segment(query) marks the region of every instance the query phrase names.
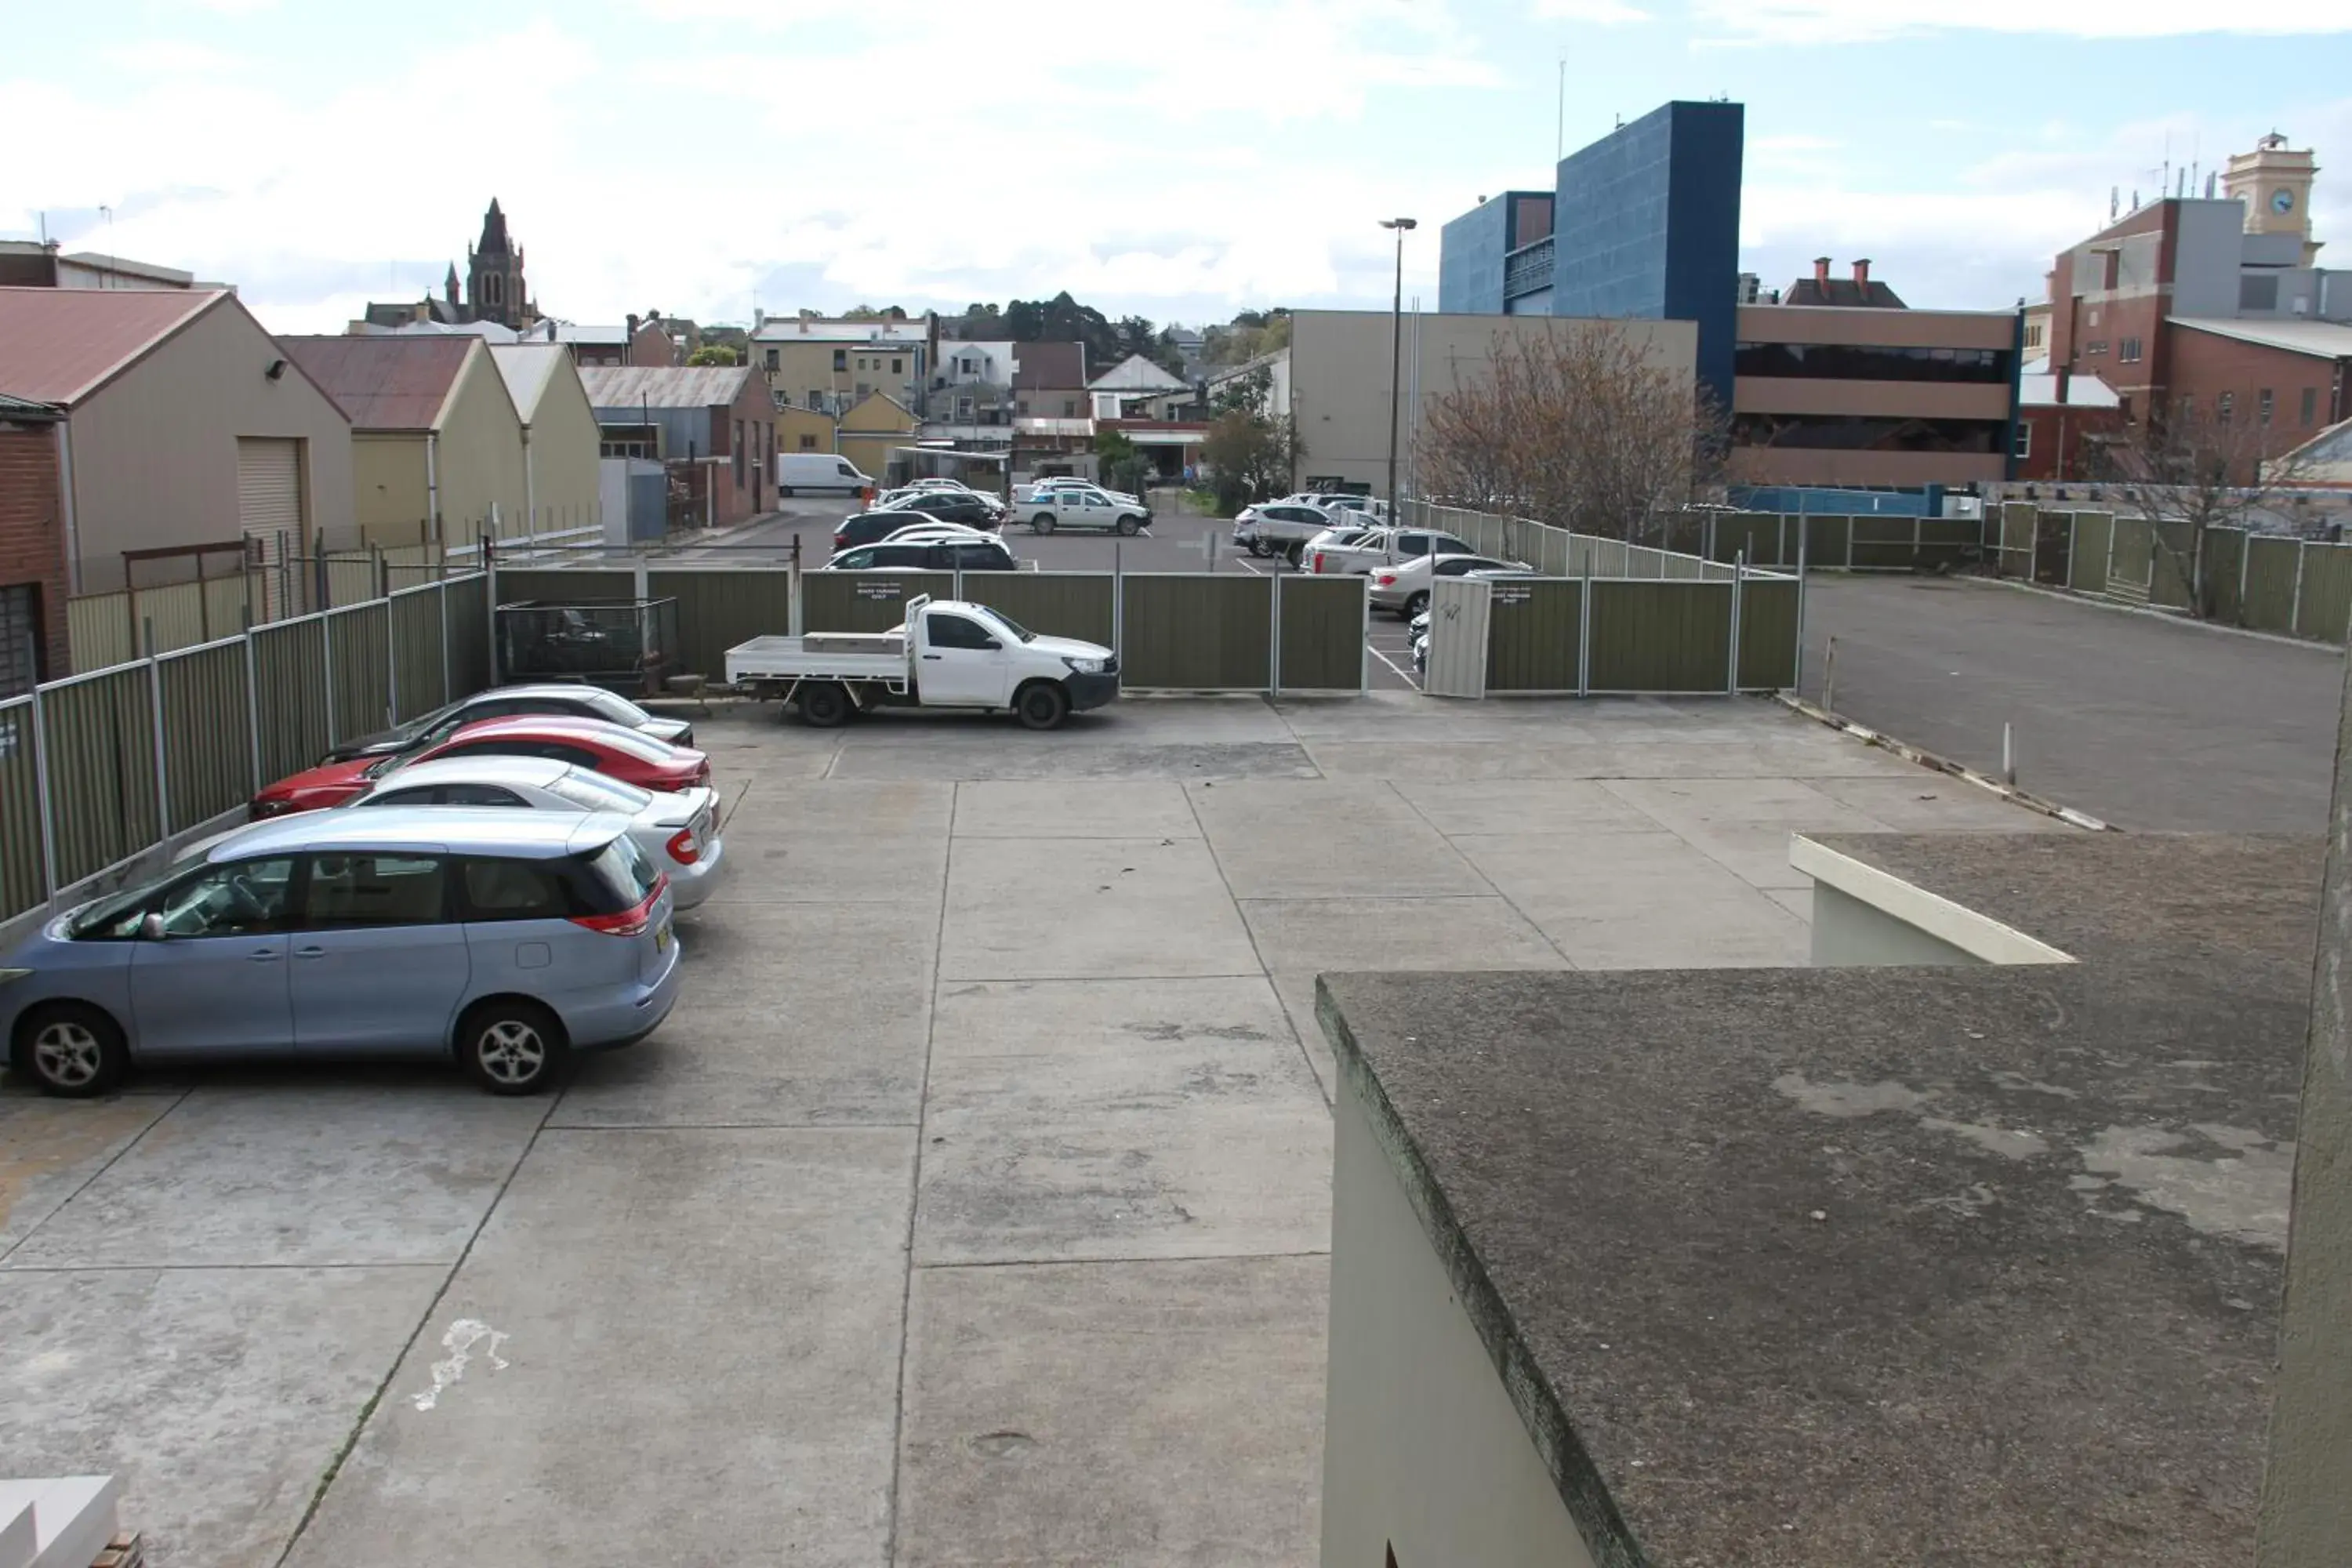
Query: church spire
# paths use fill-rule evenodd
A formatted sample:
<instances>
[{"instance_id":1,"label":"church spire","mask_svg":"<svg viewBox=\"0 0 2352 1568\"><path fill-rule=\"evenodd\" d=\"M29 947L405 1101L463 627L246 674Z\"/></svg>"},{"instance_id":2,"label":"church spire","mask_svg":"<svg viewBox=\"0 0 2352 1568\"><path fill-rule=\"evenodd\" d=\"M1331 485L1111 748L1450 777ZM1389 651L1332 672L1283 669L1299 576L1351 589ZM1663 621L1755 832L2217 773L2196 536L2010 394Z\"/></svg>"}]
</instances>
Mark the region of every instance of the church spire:
<instances>
[{"instance_id":1,"label":"church spire","mask_svg":"<svg viewBox=\"0 0 2352 1568\"><path fill-rule=\"evenodd\" d=\"M479 242L476 248L478 253L488 255L505 255L510 248L506 220L498 200L494 195L487 211Z\"/></svg>"}]
</instances>

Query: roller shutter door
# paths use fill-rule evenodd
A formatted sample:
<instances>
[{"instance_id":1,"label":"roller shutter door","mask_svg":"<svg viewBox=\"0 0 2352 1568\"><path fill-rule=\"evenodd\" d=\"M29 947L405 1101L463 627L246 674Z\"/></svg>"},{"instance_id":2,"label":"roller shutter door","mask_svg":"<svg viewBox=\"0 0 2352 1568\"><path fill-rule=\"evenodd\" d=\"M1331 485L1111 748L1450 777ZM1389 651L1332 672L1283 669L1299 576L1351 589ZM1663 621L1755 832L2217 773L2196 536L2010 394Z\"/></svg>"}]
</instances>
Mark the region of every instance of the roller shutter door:
<instances>
[{"instance_id":1,"label":"roller shutter door","mask_svg":"<svg viewBox=\"0 0 2352 1568\"><path fill-rule=\"evenodd\" d=\"M290 530L298 540L302 524L299 442L294 438L238 438L238 481L241 531L248 535L264 531Z\"/></svg>"}]
</instances>

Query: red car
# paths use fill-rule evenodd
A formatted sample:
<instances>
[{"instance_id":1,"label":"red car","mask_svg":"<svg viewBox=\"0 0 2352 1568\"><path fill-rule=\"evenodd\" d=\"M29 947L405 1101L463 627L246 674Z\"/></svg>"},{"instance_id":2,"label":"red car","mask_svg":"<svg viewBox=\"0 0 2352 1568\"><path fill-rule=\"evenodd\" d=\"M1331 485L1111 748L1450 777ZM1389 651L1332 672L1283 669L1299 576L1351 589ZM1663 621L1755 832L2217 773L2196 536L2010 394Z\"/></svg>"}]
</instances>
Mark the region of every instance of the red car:
<instances>
[{"instance_id":1,"label":"red car","mask_svg":"<svg viewBox=\"0 0 2352 1568\"><path fill-rule=\"evenodd\" d=\"M712 773L707 755L698 750L669 745L632 729L597 720L540 713L488 720L465 726L436 745L415 753L331 762L281 779L258 794L250 804L249 816L255 820L342 805L377 780L411 763L471 755L521 755L560 759L650 791L676 791L709 784Z\"/></svg>"}]
</instances>

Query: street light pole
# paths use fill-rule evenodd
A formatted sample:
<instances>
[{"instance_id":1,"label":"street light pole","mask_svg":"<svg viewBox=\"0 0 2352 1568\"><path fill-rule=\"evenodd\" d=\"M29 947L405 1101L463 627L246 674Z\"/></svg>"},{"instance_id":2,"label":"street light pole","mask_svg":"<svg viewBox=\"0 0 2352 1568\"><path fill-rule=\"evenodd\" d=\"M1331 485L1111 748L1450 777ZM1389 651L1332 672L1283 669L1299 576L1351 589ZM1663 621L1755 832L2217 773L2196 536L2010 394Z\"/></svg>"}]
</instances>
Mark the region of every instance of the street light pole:
<instances>
[{"instance_id":1,"label":"street light pole","mask_svg":"<svg viewBox=\"0 0 2352 1568\"><path fill-rule=\"evenodd\" d=\"M1391 414L1387 457L1386 497L1392 524L1402 518L1401 500L1397 494L1397 454L1401 405L1402 315L1402 256L1404 235L1417 226L1415 218L1400 217L1380 221L1381 226L1396 232L1395 290L1392 304Z\"/></svg>"}]
</instances>

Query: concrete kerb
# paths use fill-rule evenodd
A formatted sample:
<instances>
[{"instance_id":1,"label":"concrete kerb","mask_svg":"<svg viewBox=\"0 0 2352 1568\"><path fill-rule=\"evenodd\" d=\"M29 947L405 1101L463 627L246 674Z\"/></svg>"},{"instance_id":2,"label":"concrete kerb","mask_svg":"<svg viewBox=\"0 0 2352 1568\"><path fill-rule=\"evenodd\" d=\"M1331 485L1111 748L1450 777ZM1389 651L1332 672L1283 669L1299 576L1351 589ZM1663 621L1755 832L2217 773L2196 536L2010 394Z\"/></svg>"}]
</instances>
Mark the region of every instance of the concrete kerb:
<instances>
[{"instance_id":1,"label":"concrete kerb","mask_svg":"<svg viewBox=\"0 0 2352 1568\"><path fill-rule=\"evenodd\" d=\"M2092 832L2120 832L2119 828L2086 813L2030 794L1961 764L1833 713L1787 691L1773 694L1779 702L1803 716L1869 745L1890 752L1922 767L1959 778L2013 804Z\"/></svg>"}]
</instances>

